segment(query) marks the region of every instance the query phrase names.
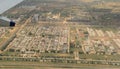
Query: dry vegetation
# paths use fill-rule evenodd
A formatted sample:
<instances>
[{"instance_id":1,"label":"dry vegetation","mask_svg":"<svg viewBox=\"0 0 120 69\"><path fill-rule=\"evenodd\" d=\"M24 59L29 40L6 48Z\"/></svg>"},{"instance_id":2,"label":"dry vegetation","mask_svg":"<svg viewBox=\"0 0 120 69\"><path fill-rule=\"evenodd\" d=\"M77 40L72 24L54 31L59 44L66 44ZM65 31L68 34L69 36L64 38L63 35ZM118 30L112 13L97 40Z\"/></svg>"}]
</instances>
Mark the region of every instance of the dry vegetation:
<instances>
[{"instance_id":1,"label":"dry vegetation","mask_svg":"<svg viewBox=\"0 0 120 69\"><path fill-rule=\"evenodd\" d=\"M92 2L96 0L94 0L80 0L83 2Z\"/></svg>"}]
</instances>

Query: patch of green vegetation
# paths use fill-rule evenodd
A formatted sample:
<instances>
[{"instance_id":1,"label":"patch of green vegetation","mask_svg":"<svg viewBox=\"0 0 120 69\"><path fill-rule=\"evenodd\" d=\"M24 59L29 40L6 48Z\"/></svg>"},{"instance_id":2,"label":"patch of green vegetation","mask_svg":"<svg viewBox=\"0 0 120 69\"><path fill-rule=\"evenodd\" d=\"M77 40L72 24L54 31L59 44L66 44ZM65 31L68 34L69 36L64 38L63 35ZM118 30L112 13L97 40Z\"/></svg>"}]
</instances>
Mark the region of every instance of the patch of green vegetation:
<instances>
[{"instance_id":1,"label":"patch of green vegetation","mask_svg":"<svg viewBox=\"0 0 120 69\"><path fill-rule=\"evenodd\" d=\"M3 41L3 38L0 38L0 42Z\"/></svg>"},{"instance_id":2,"label":"patch of green vegetation","mask_svg":"<svg viewBox=\"0 0 120 69\"><path fill-rule=\"evenodd\" d=\"M68 57L73 55L68 54L66 54L60 53L62 54L58 53L41 53L41 56L48 56L53 57L57 56L55 57L59 56L57 57L63 56L67 56L65 57L69 56Z\"/></svg>"},{"instance_id":3,"label":"patch of green vegetation","mask_svg":"<svg viewBox=\"0 0 120 69\"><path fill-rule=\"evenodd\" d=\"M120 60L119 56L120 58L120 55L103 55L91 54L80 54L80 56L79 54L80 58L86 59L90 59L101 60Z\"/></svg>"},{"instance_id":4,"label":"patch of green vegetation","mask_svg":"<svg viewBox=\"0 0 120 69\"><path fill-rule=\"evenodd\" d=\"M119 22L120 14L109 13L99 16L98 21L99 21L101 25L106 26L118 26L119 24Z\"/></svg>"},{"instance_id":5,"label":"patch of green vegetation","mask_svg":"<svg viewBox=\"0 0 120 69\"><path fill-rule=\"evenodd\" d=\"M3 53L2 54L2 55L9 56L16 56L20 53L16 52L11 52L7 51Z\"/></svg>"},{"instance_id":6,"label":"patch of green vegetation","mask_svg":"<svg viewBox=\"0 0 120 69\"><path fill-rule=\"evenodd\" d=\"M117 32L118 31L118 27L110 26L93 26L92 28L94 29L106 31L110 31Z\"/></svg>"}]
</instances>

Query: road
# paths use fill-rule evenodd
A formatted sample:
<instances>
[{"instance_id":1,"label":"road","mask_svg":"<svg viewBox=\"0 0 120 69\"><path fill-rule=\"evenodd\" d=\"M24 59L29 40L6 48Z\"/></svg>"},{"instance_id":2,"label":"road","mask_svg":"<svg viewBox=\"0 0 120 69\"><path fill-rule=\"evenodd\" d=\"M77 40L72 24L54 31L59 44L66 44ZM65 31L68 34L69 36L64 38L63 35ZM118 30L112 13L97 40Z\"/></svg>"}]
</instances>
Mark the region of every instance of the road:
<instances>
[{"instance_id":1,"label":"road","mask_svg":"<svg viewBox=\"0 0 120 69\"><path fill-rule=\"evenodd\" d=\"M11 33L9 37L5 39L5 41L1 44L4 45L9 39L10 41L11 37L13 37L15 35L19 35L19 32L31 21L31 17L27 19L24 24L20 26L14 27L12 31L9 32ZM0 53L2 53L6 51L11 47L9 46L7 46L6 49L5 48L2 52L1 50Z\"/></svg>"}]
</instances>

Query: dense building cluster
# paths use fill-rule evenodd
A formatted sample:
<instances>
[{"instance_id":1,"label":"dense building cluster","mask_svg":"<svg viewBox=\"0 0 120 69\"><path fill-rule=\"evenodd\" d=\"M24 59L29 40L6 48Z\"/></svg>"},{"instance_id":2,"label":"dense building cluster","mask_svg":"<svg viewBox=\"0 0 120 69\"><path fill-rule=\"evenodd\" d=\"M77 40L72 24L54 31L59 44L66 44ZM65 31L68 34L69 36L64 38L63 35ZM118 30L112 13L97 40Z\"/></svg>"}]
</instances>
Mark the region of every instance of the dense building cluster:
<instances>
[{"instance_id":1,"label":"dense building cluster","mask_svg":"<svg viewBox=\"0 0 120 69\"><path fill-rule=\"evenodd\" d=\"M45 52L60 53L64 53L68 52L69 49L68 36L69 31L67 27L53 26L43 26L38 25L34 26L27 26L18 33L16 38L9 44L10 49L8 50L11 51L23 53L33 53L37 52L38 53Z\"/></svg>"},{"instance_id":2,"label":"dense building cluster","mask_svg":"<svg viewBox=\"0 0 120 69\"><path fill-rule=\"evenodd\" d=\"M47 62L45 61L51 62L74 63L103 64L111 64L116 65L113 61L120 61L120 32L119 22L120 14L119 10L120 4L119 6L117 2L111 2L109 3L104 0L100 1L101 0L97 1L89 0L93 2L86 2L82 0L24 0L23 2L11 9L7 11L3 14L2 15L7 17L11 19L16 22L16 23L8 21L6 23L6 20L2 19L0 24L4 24L0 28L0 60L4 60L25 61L34 61ZM17 25L14 27L9 27L9 25L12 26ZM2 27L7 24L8 26ZM116 62L118 63L119 66L120 62Z\"/></svg>"},{"instance_id":3,"label":"dense building cluster","mask_svg":"<svg viewBox=\"0 0 120 69\"><path fill-rule=\"evenodd\" d=\"M6 32L7 28L3 27L0 27L0 35L1 37L3 33L4 34Z\"/></svg>"},{"instance_id":4,"label":"dense building cluster","mask_svg":"<svg viewBox=\"0 0 120 69\"><path fill-rule=\"evenodd\" d=\"M82 47L82 48L84 52L84 53L89 54L110 54L108 55L115 54L120 54L119 52L120 50L119 51L120 45L120 36L119 31L114 32L110 30L108 31L109 30L102 31L104 30L90 28L86 28L86 30L83 30L89 33L84 33L86 35L87 34L87 36L84 36L85 40L83 40Z\"/></svg>"},{"instance_id":5,"label":"dense building cluster","mask_svg":"<svg viewBox=\"0 0 120 69\"><path fill-rule=\"evenodd\" d=\"M3 38L4 35L9 32L9 28L7 27L0 27L0 38Z\"/></svg>"}]
</instances>

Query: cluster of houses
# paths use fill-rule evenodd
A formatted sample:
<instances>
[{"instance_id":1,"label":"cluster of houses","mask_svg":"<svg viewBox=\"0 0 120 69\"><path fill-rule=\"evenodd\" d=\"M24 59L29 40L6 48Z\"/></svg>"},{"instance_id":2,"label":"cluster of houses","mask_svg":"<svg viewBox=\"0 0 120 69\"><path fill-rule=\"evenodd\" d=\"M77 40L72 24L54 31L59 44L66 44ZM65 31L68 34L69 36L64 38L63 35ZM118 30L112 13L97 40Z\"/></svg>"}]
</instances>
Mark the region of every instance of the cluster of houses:
<instances>
[{"instance_id":1,"label":"cluster of houses","mask_svg":"<svg viewBox=\"0 0 120 69\"><path fill-rule=\"evenodd\" d=\"M86 30L83 31L89 32L87 34L88 36L81 36L85 38L85 40L83 40L82 45L82 49L85 54L108 54L106 55L120 54L119 52L120 50L120 41L119 32L117 32L119 31L115 32L111 30L104 30L104 31L100 29L90 28L87 27ZM86 35L86 33L84 34Z\"/></svg>"},{"instance_id":2,"label":"cluster of houses","mask_svg":"<svg viewBox=\"0 0 120 69\"><path fill-rule=\"evenodd\" d=\"M47 26L33 25L35 26L30 25L32 26L27 26L22 29L17 35L16 38L7 46L11 49L7 50L13 52L18 52L22 54L40 53L46 53L44 52L51 53L64 53L68 52L69 47L68 42L68 29L67 27L53 26Z\"/></svg>"},{"instance_id":3,"label":"cluster of houses","mask_svg":"<svg viewBox=\"0 0 120 69\"><path fill-rule=\"evenodd\" d=\"M0 27L0 37L2 37L2 35L3 35L9 30L8 27Z\"/></svg>"}]
</instances>

